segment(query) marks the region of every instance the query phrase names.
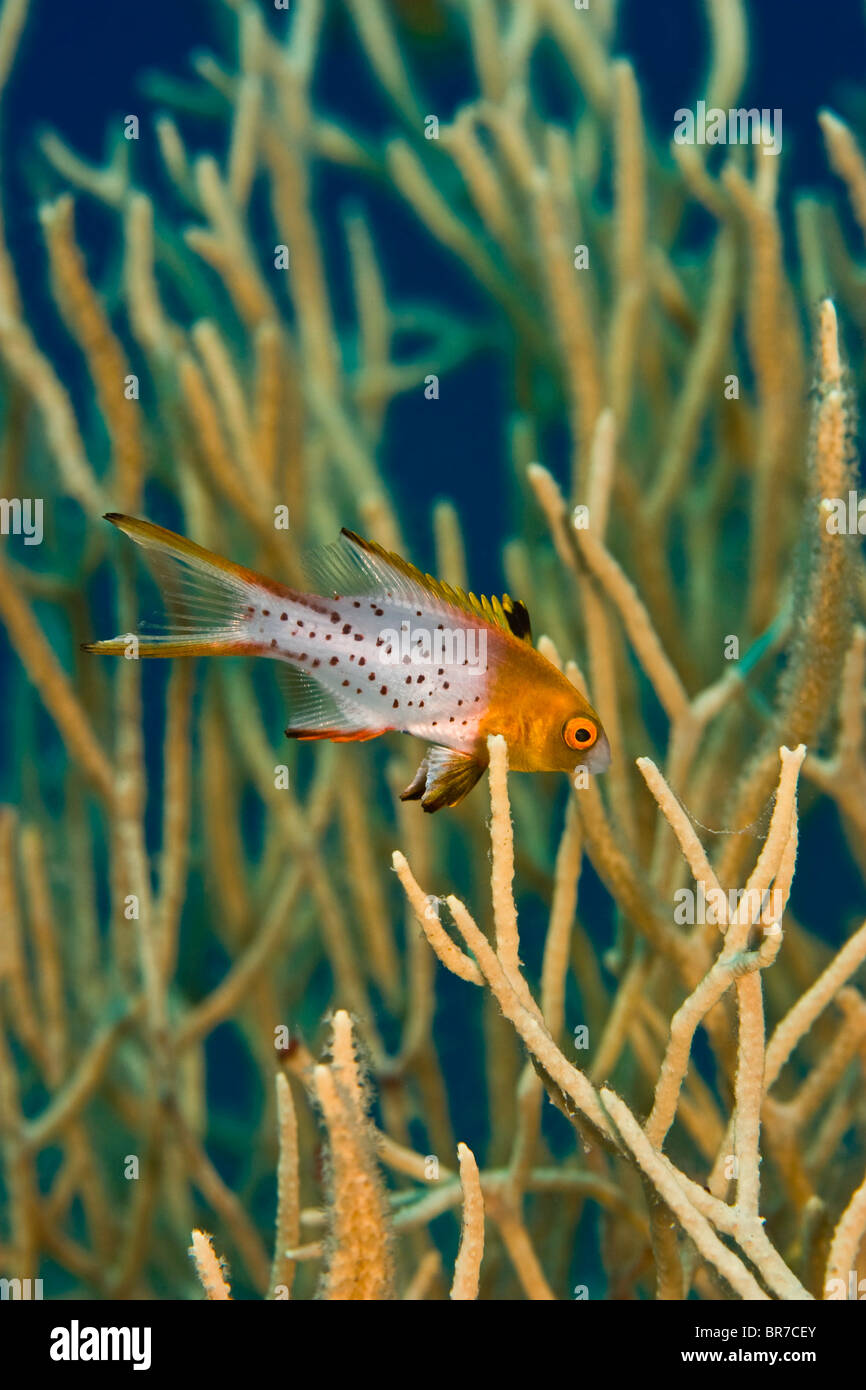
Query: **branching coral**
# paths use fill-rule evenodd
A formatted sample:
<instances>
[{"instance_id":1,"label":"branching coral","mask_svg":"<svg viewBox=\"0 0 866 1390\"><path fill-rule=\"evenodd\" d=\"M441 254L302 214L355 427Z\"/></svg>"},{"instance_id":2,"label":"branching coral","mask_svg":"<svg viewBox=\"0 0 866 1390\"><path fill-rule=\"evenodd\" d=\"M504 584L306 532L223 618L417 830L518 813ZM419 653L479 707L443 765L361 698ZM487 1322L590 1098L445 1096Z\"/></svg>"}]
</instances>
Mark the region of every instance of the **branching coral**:
<instances>
[{"instance_id":1,"label":"branching coral","mask_svg":"<svg viewBox=\"0 0 866 1390\"><path fill-rule=\"evenodd\" d=\"M0 564L0 612L13 656L0 830L0 1097L3 1187L0 1265L10 1279L45 1274L49 1295L156 1297L207 1297L464 1299L598 1297L793 1299L846 1297L866 1274L864 926L830 883L798 902L797 888L826 855L864 891L866 575L854 538L827 527L832 503L854 489L853 404L863 363L846 363L837 318L863 328L861 273L831 202L804 196L789 219L772 158L733 146L721 165L696 146L661 147L644 120L639 65L615 57L616 5L453 0L450 33L473 61L478 89L455 112L434 110L399 22L379 0L350 0L344 12L389 114L383 130L363 133L311 95L335 22L320 0L297 0L284 30L254 4L233 0L237 54L198 54L194 84L149 79L164 111L143 133L163 176L147 189L133 146L119 135L104 167L87 163L53 132L40 140L52 192L39 206L49 288L81 371L69 388L27 319L12 257L0 233L1 491L48 500L39 563L9 537ZM398 799L409 773L403 747L286 749L279 692L248 665L144 675L132 660L110 674L76 655L112 599L118 631L135 631L146 589L97 518L106 507L169 513L194 540L295 584L303 548L350 524L405 554L416 535L385 472L397 399L442 411L460 367L492 347L508 389L509 415L485 428L484 488L509 500L502 559L508 590L527 601L540 649L594 700L614 749L610 773L585 787L508 775L504 743L491 739L489 842L482 789L434 824ZM399 300L382 227L391 212L473 284L472 308L444 308L436 283ZM744 5L709 3L708 102L736 103L747 67ZM476 548L453 501L440 499L429 516L435 570L447 582L480 584ZM828 111L820 117L829 157L864 225L866 166L849 126ZM93 203L113 238L118 274L96 275L77 214ZM6 84L28 7L10 0L0 13L0 84ZM336 222L319 192L323 171L337 169L360 199ZM811 435L806 427L805 344L816 343ZM820 826L829 808L838 813L851 861ZM537 87L548 71L563 99L553 120ZM696 208L711 229L698 246L683 228ZM679 902L713 906L686 927Z\"/></svg>"},{"instance_id":2,"label":"branching coral","mask_svg":"<svg viewBox=\"0 0 866 1390\"><path fill-rule=\"evenodd\" d=\"M703 1257L742 1298L766 1297L805 1298L810 1296L767 1238L759 1211L759 1137L763 1096L780 1068L765 1071L763 1003L759 972L774 963L781 941L781 917L789 895L796 854L797 820L795 804L796 778L806 749L781 750L782 768L768 839L743 895L743 904L763 903L766 891L775 883L777 894L771 919L738 910L721 922L725 941L716 961L674 1017L650 1115L644 1128L627 1106L610 1088L595 1089L585 1074L570 1064L557 1045L519 970L515 905L501 889L513 870L509 807L502 777L506 756L504 739L490 739L494 916L497 948L492 948L459 899L447 899L458 930L473 953L504 1014L518 1031L545 1081L559 1091L560 1101L579 1122L634 1161ZM737 998L738 1042L731 1121L715 1162L709 1194L663 1157L662 1146L675 1114L694 1032L730 988ZM699 885L726 900L687 817L653 764L645 759L642 770L676 836ZM444 944L436 910L425 901L403 857L395 854L395 866L431 944L445 964L464 979L472 979L471 962L449 941ZM836 962L837 989L866 956L866 922L844 962ZM732 1236L763 1281L759 1286L748 1267L723 1244L717 1232ZM815 1017L805 1010L799 1018L800 1035L788 1024L786 1044L788 1054ZM721 1199L733 1172L737 1198L731 1206ZM709 943L699 939L688 944L700 961ZM681 1273L673 1261L666 1272L681 1281L676 1297L683 1297ZM757 924L763 939L751 946L748 937ZM508 1193L512 1205L519 1205L519 1183ZM846 1213L834 1239L839 1242L843 1224L857 1216ZM515 1152L522 1140L518 1129Z\"/></svg>"}]
</instances>

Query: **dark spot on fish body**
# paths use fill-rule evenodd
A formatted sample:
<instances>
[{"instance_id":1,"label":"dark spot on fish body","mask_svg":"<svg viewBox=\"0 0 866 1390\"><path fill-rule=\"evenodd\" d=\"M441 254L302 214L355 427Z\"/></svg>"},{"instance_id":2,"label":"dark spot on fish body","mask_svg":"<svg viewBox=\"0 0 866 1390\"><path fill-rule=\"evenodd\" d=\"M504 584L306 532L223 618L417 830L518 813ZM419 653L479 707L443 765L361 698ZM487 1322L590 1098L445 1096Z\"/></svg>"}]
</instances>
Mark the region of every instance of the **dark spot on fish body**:
<instances>
[{"instance_id":1,"label":"dark spot on fish body","mask_svg":"<svg viewBox=\"0 0 866 1390\"><path fill-rule=\"evenodd\" d=\"M443 689L447 690L448 689L450 688L450 683L448 682L443 682Z\"/></svg>"},{"instance_id":2,"label":"dark spot on fish body","mask_svg":"<svg viewBox=\"0 0 866 1390\"><path fill-rule=\"evenodd\" d=\"M420 684L424 683L425 678L423 674L417 677L417 683Z\"/></svg>"},{"instance_id":3,"label":"dark spot on fish body","mask_svg":"<svg viewBox=\"0 0 866 1390\"><path fill-rule=\"evenodd\" d=\"M332 623L336 623L340 621L340 614L336 611L332 611L330 615L330 619Z\"/></svg>"},{"instance_id":4,"label":"dark spot on fish body","mask_svg":"<svg viewBox=\"0 0 866 1390\"><path fill-rule=\"evenodd\" d=\"M335 656L330 659L329 663L332 667L340 662L338 657Z\"/></svg>"},{"instance_id":5,"label":"dark spot on fish body","mask_svg":"<svg viewBox=\"0 0 866 1390\"><path fill-rule=\"evenodd\" d=\"M288 619L288 613L284 612L280 614L281 621L287 621Z\"/></svg>"},{"instance_id":6,"label":"dark spot on fish body","mask_svg":"<svg viewBox=\"0 0 866 1390\"><path fill-rule=\"evenodd\" d=\"M372 681L376 679L375 672L370 672L368 676L368 680Z\"/></svg>"},{"instance_id":7,"label":"dark spot on fish body","mask_svg":"<svg viewBox=\"0 0 866 1390\"><path fill-rule=\"evenodd\" d=\"M392 707L393 708L395 709L399 707L399 701L396 699L394 699Z\"/></svg>"},{"instance_id":8,"label":"dark spot on fish body","mask_svg":"<svg viewBox=\"0 0 866 1390\"><path fill-rule=\"evenodd\" d=\"M272 649L277 647L277 641L275 638L270 640L270 646Z\"/></svg>"},{"instance_id":9,"label":"dark spot on fish body","mask_svg":"<svg viewBox=\"0 0 866 1390\"><path fill-rule=\"evenodd\" d=\"M345 635L351 632L351 624L344 624L342 628L342 633Z\"/></svg>"},{"instance_id":10,"label":"dark spot on fish body","mask_svg":"<svg viewBox=\"0 0 866 1390\"><path fill-rule=\"evenodd\" d=\"M354 599L353 604L354 608L358 608L361 606L360 601Z\"/></svg>"},{"instance_id":11,"label":"dark spot on fish body","mask_svg":"<svg viewBox=\"0 0 866 1390\"><path fill-rule=\"evenodd\" d=\"M357 642L363 641L364 637L362 633L354 634L354 640Z\"/></svg>"},{"instance_id":12,"label":"dark spot on fish body","mask_svg":"<svg viewBox=\"0 0 866 1390\"><path fill-rule=\"evenodd\" d=\"M380 689L380 694L384 696L388 694L388 687L383 685Z\"/></svg>"},{"instance_id":13,"label":"dark spot on fish body","mask_svg":"<svg viewBox=\"0 0 866 1390\"><path fill-rule=\"evenodd\" d=\"M265 609L262 610L262 614L265 618L270 616L270 611Z\"/></svg>"},{"instance_id":14,"label":"dark spot on fish body","mask_svg":"<svg viewBox=\"0 0 866 1390\"><path fill-rule=\"evenodd\" d=\"M320 664L320 660L316 657L312 662L311 664L313 668L318 667Z\"/></svg>"},{"instance_id":15,"label":"dark spot on fish body","mask_svg":"<svg viewBox=\"0 0 866 1390\"><path fill-rule=\"evenodd\" d=\"M348 687L350 683L349 680L343 680L342 682L342 686L344 687Z\"/></svg>"},{"instance_id":16,"label":"dark spot on fish body","mask_svg":"<svg viewBox=\"0 0 866 1390\"><path fill-rule=\"evenodd\" d=\"M375 616L384 616L384 610L380 608L375 608L374 611Z\"/></svg>"},{"instance_id":17,"label":"dark spot on fish body","mask_svg":"<svg viewBox=\"0 0 866 1390\"><path fill-rule=\"evenodd\" d=\"M366 659L362 656L358 658L358 662L359 666L362 666L366 664Z\"/></svg>"}]
</instances>

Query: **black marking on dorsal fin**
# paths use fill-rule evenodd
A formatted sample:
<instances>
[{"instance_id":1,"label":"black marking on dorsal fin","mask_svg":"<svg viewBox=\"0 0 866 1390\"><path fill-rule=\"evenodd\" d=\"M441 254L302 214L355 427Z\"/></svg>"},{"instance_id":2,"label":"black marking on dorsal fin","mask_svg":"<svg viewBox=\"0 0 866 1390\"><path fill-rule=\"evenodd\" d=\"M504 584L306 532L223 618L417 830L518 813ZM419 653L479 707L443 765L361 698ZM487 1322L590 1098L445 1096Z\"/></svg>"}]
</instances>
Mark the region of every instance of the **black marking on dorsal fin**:
<instances>
[{"instance_id":1,"label":"black marking on dorsal fin","mask_svg":"<svg viewBox=\"0 0 866 1390\"><path fill-rule=\"evenodd\" d=\"M531 622L527 607L521 600L513 600L507 593L502 596L502 606L505 617L512 632L518 638L531 644Z\"/></svg>"},{"instance_id":2,"label":"black marking on dorsal fin","mask_svg":"<svg viewBox=\"0 0 866 1390\"><path fill-rule=\"evenodd\" d=\"M341 533L363 565L365 558L369 577L377 576L384 590L394 589L407 596L425 597L457 608L468 616L481 619L522 640L531 641L531 625L526 605L506 594L501 598L476 595L445 583L422 571L402 557L346 528L342 528Z\"/></svg>"}]
</instances>

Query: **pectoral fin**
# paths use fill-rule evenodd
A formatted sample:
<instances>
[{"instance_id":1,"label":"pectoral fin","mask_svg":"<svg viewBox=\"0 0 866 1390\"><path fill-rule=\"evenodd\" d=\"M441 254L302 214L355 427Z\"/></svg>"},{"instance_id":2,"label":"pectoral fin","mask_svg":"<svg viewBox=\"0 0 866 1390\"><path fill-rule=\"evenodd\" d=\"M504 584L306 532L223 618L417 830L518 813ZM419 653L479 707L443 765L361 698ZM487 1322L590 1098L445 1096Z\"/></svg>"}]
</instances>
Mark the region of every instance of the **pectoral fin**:
<instances>
[{"instance_id":1,"label":"pectoral fin","mask_svg":"<svg viewBox=\"0 0 866 1390\"><path fill-rule=\"evenodd\" d=\"M475 756L437 745L431 748L423 759L413 780L401 795L401 800L420 800L424 811L431 813L446 806L451 807L458 805L472 789L483 773L486 763L478 760Z\"/></svg>"}]
</instances>

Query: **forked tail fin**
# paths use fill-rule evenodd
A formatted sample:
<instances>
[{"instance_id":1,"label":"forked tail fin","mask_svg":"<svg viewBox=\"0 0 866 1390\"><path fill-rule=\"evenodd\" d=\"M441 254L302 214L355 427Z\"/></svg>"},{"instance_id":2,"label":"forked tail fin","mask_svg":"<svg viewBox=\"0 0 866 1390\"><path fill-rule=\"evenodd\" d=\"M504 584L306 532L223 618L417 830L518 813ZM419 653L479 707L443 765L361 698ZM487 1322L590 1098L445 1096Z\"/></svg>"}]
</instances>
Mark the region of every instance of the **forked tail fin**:
<instances>
[{"instance_id":1,"label":"forked tail fin","mask_svg":"<svg viewBox=\"0 0 866 1390\"><path fill-rule=\"evenodd\" d=\"M295 601L301 596L289 589L201 547L182 536L147 521L113 513L104 517L148 552L147 557L159 585L167 612L160 629L135 638L134 653L142 657L168 657L260 652L262 644L246 636L250 618L273 598ZM83 650L98 654L129 655L132 633L104 641L84 644Z\"/></svg>"}]
</instances>

